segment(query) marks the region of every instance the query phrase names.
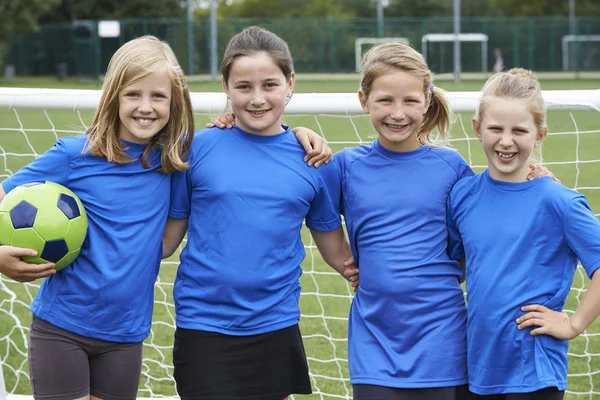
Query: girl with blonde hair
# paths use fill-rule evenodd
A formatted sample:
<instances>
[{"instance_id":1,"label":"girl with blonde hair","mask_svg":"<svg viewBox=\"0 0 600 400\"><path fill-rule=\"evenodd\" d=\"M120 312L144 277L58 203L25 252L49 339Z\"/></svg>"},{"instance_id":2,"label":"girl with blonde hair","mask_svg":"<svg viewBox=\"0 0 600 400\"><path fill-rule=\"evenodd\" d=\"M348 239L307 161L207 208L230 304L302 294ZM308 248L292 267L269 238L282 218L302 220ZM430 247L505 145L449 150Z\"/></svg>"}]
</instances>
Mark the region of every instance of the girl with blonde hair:
<instances>
[{"instance_id":1,"label":"girl with blonde hair","mask_svg":"<svg viewBox=\"0 0 600 400\"><path fill-rule=\"evenodd\" d=\"M513 69L493 75L485 85L473 126L488 160L488 169L481 174L461 180L451 191L448 201L450 239L449 252L454 260L466 259L468 306L468 361L469 385L474 399L509 400L562 400L567 383L567 342L582 333L600 314L600 223L590 209L584 196L548 178L528 180L530 158L547 134L546 112L539 82L530 70ZM592 282L574 314L569 316L563 310L579 260Z\"/></svg>"},{"instance_id":2,"label":"girl with blonde hair","mask_svg":"<svg viewBox=\"0 0 600 400\"><path fill-rule=\"evenodd\" d=\"M183 72L168 44L149 35L126 43L112 56L106 74L99 106L91 126L84 135L60 138L50 150L2 182L0 199L17 186L31 182L52 181L70 188L84 204L90 226L80 254L71 265L58 272L46 265L47 269L38 275L28 275L16 256L3 259L0 271L23 281L47 276L31 306L33 314L29 338L28 359L34 398L55 399L135 399L141 371L143 341L150 333L155 281L159 270L162 246L161 241L170 201L171 171L188 169L186 160L193 137L194 119L190 97ZM15 277L15 268L20 267L23 273Z\"/></svg>"}]
</instances>

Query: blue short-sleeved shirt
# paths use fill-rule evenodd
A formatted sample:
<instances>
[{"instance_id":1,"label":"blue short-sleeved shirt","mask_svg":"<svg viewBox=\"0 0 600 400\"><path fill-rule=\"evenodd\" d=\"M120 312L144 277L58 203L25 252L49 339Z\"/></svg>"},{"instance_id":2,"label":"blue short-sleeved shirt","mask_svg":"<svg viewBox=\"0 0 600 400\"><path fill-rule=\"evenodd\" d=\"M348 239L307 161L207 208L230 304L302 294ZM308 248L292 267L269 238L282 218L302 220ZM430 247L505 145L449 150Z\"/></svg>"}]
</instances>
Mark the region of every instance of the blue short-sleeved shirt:
<instances>
[{"instance_id":1,"label":"blue short-sleeved shirt","mask_svg":"<svg viewBox=\"0 0 600 400\"><path fill-rule=\"evenodd\" d=\"M482 395L508 393L532 392L547 387L556 387L565 391L567 380L567 342L546 335L530 336L531 328L519 331L515 319L524 314L519 308L528 304L540 304L557 311L562 311L570 289L579 258L589 277L600 265L600 223L588 207L584 196L548 178L543 178L521 183L513 183L493 180L487 170L482 174L462 180L452 190L448 203L451 256L456 259L466 258L467 272L468 326L468 357L469 383L471 391Z\"/></svg>"},{"instance_id":2,"label":"blue short-sleeved shirt","mask_svg":"<svg viewBox=\"0 0 600 400\"><path fill-rule=\"evenodd\" d=\"M298 305L300 290L299 278L302 272L300 264L306 255L300 234L304 219L311 230L328 231L338 228L342 223L325 185L325 175L336 172L333 167L324 165L317 169L308 166L303 160L305 153L289 129L275 136L263 136L251 134L235 127L227 132L216 128L203 130L197 133L192 146L189 170L174 176L170 216L174 218L188 218L188 242L181 255L174 291L177 327L210 331L231 335L255 335L282 329L297 324L300 315Z\"/></svg>"},{"instance_id":3,"label":"blue short-sleeved shirt","mask_svg":"<svg viewBox=\"0 0 600 400\"><path fill-rule=\"evenodd\" d=\"M423 146L416 150L407 152L394 152L386 149L376 141L371 144L342 150L334 155L334 162L339 172L329 186L336 187L335 179L341 182L341 200L339 207L344 215L352 251L360 270L360 286L352 303L349 324L349 363L351 383L403 388L420 388L462 385L467 382L466 359L466 313L463 291L460 285L462 270L457 262L449 258L447 251L446 201L452 187L460 178L474 174L459 152L449 149Z\"/></svg>"},{"instance_id":4,"label":"blue short-sleeved shirt","mask_svg":"<svg viewBox=\"0 0 600 400\"><path fill-rule=\"evenodd\" d=\"M33 313L42 319L76 334L107 341L124 342L139 342L145 339L150 331L153 305L154 285L159 269L162 250L161 242L169 205L171 175L156 172L160 164L160 151L154 150L148 158L153 168L145 169L142 165L140 158L146 146L123 141L129 156L136 158L134 162L122 165L107 162L104 158L92 156L89 152L82 152L86 145L86 134L74 137L65 137L58 140L53 148L1 183L7 193L21 184L43 181L52 181L65 186L74 192L82 202L88 217L88 232L80 254L73 264L45 279L31 306Z\"/></svg>"}]
</instances>

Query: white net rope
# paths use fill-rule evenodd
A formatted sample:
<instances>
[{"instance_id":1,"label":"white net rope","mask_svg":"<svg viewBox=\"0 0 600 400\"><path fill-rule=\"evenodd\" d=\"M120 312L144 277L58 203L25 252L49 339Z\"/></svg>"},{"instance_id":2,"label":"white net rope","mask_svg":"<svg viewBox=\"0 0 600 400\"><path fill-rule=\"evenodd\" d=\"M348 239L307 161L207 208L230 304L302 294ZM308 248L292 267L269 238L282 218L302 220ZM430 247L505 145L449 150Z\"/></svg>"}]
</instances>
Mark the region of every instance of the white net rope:
<instances>
[{"instance_id":1,"label":"white net rope","mask_svg":"<svg viewBox=\"0 0 600 400\"><path fill-rule=\"evenodd\" d=\"M302 232L307 255L302 265L301 327L310 367L313 396L294 396L295 399L351 399L347 360L347 316L353 293L351 287L324 263L307 232ZM60 136L81 134L90 123L99 97L99 91L23 89L0 89L0 182L50 148ZM542 161L568 186L585 194L593 210L600 214L600 151L600 90L544 92L550 109L548 121L550 132L542 147ZM288 107L285 122L292 126L307 126L327 139L334 151L372 141L377 137L367 117L363 115L354 93L297 95ZM152 332L144 344L144 360L139 396L147 398L175 397L176 393L173 379L172 348L175 319L172 291L179 255L175 256L163 262L155 288L155 305ZM31 314L29 306L39 287L39 282L20 284L0 275L0 365L3 369L7 393L14 398L31 394L27 363L27 339ZM569 345L569 388L566 399L600 399L600 323L596 322ZM473 135L470 120L475 109L478 92L449 93L453 107L458 113L450 142L479 173L487 165L479 142ZM218 114L225 104L222 94L194 93L193 97L198 129ZM580 267L576 274L566 308L572 313L581 301L589 281Z\"/></svg>"}]
</instances>

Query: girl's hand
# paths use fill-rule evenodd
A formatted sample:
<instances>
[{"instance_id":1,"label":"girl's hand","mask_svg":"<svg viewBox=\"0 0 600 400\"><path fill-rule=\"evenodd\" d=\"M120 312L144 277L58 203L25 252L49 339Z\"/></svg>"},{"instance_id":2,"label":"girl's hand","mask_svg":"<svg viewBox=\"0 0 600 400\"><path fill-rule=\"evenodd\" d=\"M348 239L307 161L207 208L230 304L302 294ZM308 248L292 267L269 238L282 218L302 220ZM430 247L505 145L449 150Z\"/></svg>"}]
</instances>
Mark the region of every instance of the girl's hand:
<instances>
[{"instance_id":1,"label":"girl's hand","mask_svg":"<svg viewBox=\"0 0 600 400\"><path fill-rule=\"evenodd\" d=\"M206 126L208 128L217 127L221 129L228 128L226 129L231 129L235 124L235 115L232 113L224 113L211 123L207 123Z\"/></svg>"},{"instance_id":2,"label":"girl's hand","mask_svg":"<svg viewBox=\"0 0 600 400\"><path fill-rule=\"evenodd\" d=\"M303 160L310 166L314 165L316 169L323 163L328 164L332 157L332 151L329 147L327 141L322 137L310 129L302 127L296 127L291 130L295 134L298 141L303 147L307 153Z\"/></svg>"},{"instance_id":3,"label":"girl's hand","mask_svg":"<svg viewBox=\"0 0 600 400\"><path fill-rule=\"evenodd\" d=\"M558 312L541 305L526 305L520 309L527 313L516 320L519 330L531 327L537 327L529 333L534 336L544 334L563 340L570 340L578 336L581 332L572 326L571 319L565 312Z\"/></svg>"},{"instance_id":4,"label":"girl's hand","mask_svg":"<svg viewBox=\"0 0 600 400\"><path fill-rule=\"evenodd\" d=\"M551 177L554 180L560 183L562 182L547 168L543 166L538 166L530 165L529 167L530 171L527 177L528 180L531 180L547 176Z\"/></svg>"},{"instance_id":5,"label":"girl's hand","mask_svg":"<svg viewBox=\"0 0 600 400\"><path fill-rule=\"evenodd\" d=\"M19 282L29 282L37 279L46 277L56 273L54 268L55 264L51 263L43 264L30 264L21 260L20 257L25 256L33 256L37 255L36 250L20 248L9 246L0 246L0 272L10 278Z\"/></svg>"},{"instance_id":6,"label":"girl's hand","mask_svg":"<svg viewBox=\"0 0 600 400\"><path fill-rule=\"evenodd\" d=\"M345 268L343 275L347 280L349 280L356 293L359 286L359 270L355 264L354 259L355 258L351 257L343 264Z\"/></svg>"}]
</instances>

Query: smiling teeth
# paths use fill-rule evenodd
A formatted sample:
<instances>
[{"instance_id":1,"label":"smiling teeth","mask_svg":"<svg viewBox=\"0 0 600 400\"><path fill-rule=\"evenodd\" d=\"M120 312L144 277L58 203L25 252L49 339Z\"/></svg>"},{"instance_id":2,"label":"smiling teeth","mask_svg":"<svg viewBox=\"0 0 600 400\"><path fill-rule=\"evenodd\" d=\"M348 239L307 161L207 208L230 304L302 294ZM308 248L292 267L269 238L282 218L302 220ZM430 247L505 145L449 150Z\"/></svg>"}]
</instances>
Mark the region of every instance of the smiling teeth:
<instances>
[{"instance_id":1,"label":"smiling teeth","mask_svg":"<svg viewBox=\"0 0 600 400\"><path fill-rule=\"evenodd\" d=\"M508 159L512 158L517 154L515 153L508 153L496 152L501 158Z\"/></svg>"},{"instance_id":2,"label":"smiling teeth","mask_svg":"<svg viewBox=\"0 0 600 400\"><path fill-rule=\"evenodd\" d=\"M407 125L401 125L385 124L389 127L393 129L400 129L406 126Z\"/></svg>"},{"instance_id":3,"label":"smiling teeth","mask_svg":"<svg viewBox=\"0 0 600 400\"><path fill-rule=\"evenodd\" d=\"M257 115L261 115L267 112L265 111L250 111L250 113Z\"/></svg>"},{"instance_id":4,"label":"smiling teeth","mask_svg":"<svg viewBox=\"0 0 600 400\"><path fill-rule=\"evenodd\" d=\"M143 124L147 124L152 122L154 120L150 119L147 119L137 118L138 121Z\"/></svg>"}]
</instances>

